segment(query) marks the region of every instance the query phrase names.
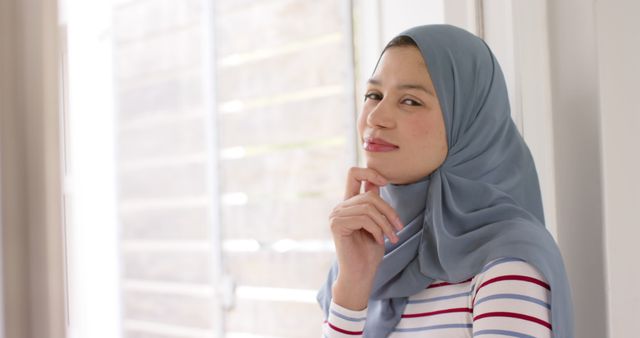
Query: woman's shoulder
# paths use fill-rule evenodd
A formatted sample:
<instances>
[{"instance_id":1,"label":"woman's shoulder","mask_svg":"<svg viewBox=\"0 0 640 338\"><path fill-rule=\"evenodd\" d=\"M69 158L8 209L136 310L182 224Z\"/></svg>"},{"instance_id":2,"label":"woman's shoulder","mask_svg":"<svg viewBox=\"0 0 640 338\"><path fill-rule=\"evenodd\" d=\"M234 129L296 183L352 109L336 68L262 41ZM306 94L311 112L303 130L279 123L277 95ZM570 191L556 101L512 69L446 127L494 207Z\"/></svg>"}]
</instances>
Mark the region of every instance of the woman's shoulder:
<instances>
[{"instance_id":1,"label":"woman's shoulder","mask_svg":"<svg viewBox=\"0 0 640 338\"><path fill-rule=\"evenodd\" d=\"M534 287L549 291L550 287L544 275L533 265L522 259L513 257L502 257L493 260L485 264L481 270L473 279L474 288L473 293L476 294L483 288L501 290L510 289L517 290L517 289Z\"/></svg>"},{"instance_id":2,"label":"woman's shoulder","mask_svg":"<svg viewBox=\"0 0 640 338\"><path fill-rule=\"evenodd\" d=\"M523 259L512 257L499 257L501 258L494 259L485 264L479 273L475 277L476 279L480 278L482 279L493 278L503 276L525 276L546 281L544 277L536 267Z\"/></svg>"},{"instance_id":3,"label":"woman's shoulder","mask_svg":"<svg viewBox=\"0 0 640 338\"><path fill-rule=\"evenodd\" d=\"M490 261L484 265L479 273L465 281L453 282L437 279L432 282L427 288L414 296L419 296L426 293L433 292L436 287L439 293L452 291L450 290L461 290L466 288L470 297L474 296L480 288L487 287L490 289L500 290L502 288L517 288L531 284L536 284L544 289L549 290L549 286L547 281L540 271L533 265L522 259L513 257L501 257Z\"/></svg>"},{"instance_id":4,"label":"woman's shoulder","mask_svg":"<svg viewBox=\"0 0 640 338\"><path fill-rule=\"evenodd\" d=\"M542 337L551 337L550 300L551 291L545 278L535 266L522 259L510 257L501 257L485 264L480 273L476 275L470 295L468 306L472 309L474 320L474 332L483 332L499 329L515 331L513 336Z\"/></svg>"}]
</instances>

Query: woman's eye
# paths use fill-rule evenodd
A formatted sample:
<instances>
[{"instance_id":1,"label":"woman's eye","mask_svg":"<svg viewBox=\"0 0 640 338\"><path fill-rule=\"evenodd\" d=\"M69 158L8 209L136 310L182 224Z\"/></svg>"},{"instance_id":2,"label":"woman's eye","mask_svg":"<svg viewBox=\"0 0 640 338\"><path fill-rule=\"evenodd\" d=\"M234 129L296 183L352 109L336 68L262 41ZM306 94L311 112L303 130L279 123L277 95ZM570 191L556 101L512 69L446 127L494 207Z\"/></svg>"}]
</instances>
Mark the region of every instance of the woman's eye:
<instances>
[{"instance_id":1,"label":"woman's eye","mask_svg":"<svg viewBox=\"0 0 640 338\"><path fill-rule=\"evenodd\" d=\"M381 98L381 96L379 94L375 93L368 93L366 94L365 95L365 102L367 99L380 100Z\"/></svg>"},{"instance_id":2,"label":"woman's eye","mask_svg":"<svg viewBox=\"0 0 640 338\"><path fill-rule=\"evenodd\" d=\"M402 101L402 102L411 106L418 106L422 105L417 101L412 99L406 99Z\"/></svg>"}]
</instances>

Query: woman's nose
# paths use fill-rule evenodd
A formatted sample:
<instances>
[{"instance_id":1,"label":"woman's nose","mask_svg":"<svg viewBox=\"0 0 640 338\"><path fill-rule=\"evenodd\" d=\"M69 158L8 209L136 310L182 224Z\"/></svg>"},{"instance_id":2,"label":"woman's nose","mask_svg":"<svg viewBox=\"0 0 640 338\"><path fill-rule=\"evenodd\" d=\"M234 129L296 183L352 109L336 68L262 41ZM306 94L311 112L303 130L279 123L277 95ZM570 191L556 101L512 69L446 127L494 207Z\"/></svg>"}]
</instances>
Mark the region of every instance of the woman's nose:
<instances>
[{"instance_id":1,"label":"woman's nose","mask_svg":"<svg viewBox=\"0 0 640 338\"><path fill-rule=\"evenodd\" d=\"M395 122L393 119L393 112L391 107L389 107L387 102L383 98L369 114L367 118L367 122L371 127L386 128L390 128L394 126Z\"/></svg>"}]
</instances>

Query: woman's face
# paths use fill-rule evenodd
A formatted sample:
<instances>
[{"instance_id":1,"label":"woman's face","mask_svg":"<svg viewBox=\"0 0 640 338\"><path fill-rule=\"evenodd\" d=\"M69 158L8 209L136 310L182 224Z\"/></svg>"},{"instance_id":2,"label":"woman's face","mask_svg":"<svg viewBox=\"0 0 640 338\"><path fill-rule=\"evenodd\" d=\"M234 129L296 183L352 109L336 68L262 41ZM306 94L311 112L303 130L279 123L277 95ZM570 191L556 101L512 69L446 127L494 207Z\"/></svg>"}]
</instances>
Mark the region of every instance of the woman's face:
<instances>
[{"instance_id":1,"label":"woman's face","mask_svg":"<svg viewBox=\"0 0 640 338\"><path fill-rule=\"evenodd\" d=\"M412 46L393 46L384 52L376 70L368 83L363 108L358 121L358 131L364 149L368 167L374 169L394 184L403 184L415 182L428 175L438 168L446 157L448 149L444 122L438 98L423 58L418 49Z\"/></svg>"}]
</instances>

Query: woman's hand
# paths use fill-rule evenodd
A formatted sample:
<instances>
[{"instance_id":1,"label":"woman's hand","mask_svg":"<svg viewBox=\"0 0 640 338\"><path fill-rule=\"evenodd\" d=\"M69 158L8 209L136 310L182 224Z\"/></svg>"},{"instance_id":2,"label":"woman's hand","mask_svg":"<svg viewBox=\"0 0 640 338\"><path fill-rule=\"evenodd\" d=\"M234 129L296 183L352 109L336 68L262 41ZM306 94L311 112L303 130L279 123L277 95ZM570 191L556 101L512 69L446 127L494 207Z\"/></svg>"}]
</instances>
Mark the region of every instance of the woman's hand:
<instances>
[{"instance_id":1,"label":"woman's hand","mask_svg":"<svg viewBox=\"0 0 640 338\"><path fill-rule=\"evenodd\" d=\"M395 232L400 230L403 226L398 216L393 208L379 196L379 187L388 184L387 180L374 170L369 168L352 167L348 173L344 201L338 204L330 214L330 226L335 244L339 268L338 277L334 286L334 300L339 304L348 308L362 307L362 302L366 304L373 279L384 254L384 235L388 237L392 243L397 243L398 239ZM365 192L360 194L361 184L365 182ZM338 303L338 298L342 298L345 305ZM344 292L335 289L339 285ZM347 295L346 288L353 290Z\"/></svg>"}]
</instances>

